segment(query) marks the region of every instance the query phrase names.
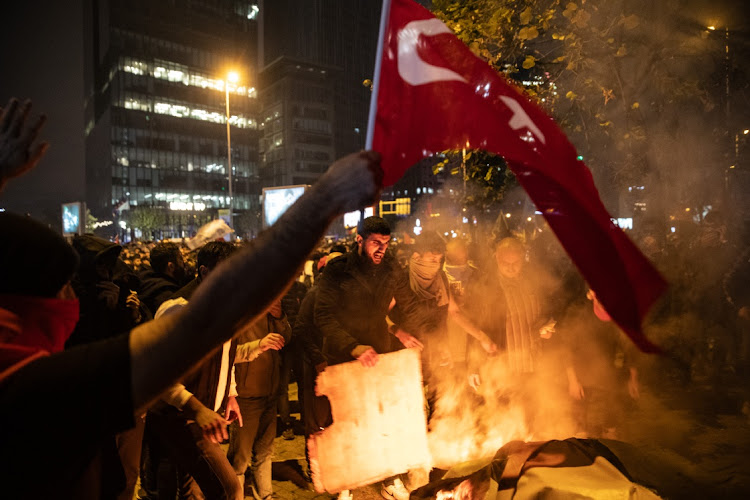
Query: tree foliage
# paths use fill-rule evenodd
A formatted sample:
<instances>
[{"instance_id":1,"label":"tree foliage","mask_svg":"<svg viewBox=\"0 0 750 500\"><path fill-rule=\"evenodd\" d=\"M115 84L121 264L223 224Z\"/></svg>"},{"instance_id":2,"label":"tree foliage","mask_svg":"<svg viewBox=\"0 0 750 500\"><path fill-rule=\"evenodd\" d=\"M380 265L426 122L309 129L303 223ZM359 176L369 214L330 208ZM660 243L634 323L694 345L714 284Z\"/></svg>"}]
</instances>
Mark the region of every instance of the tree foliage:
<instances>
[{"instance_id":1,"label":"tree foliage","mask_svg":"<svg viewBox=\"0 0 750 500\"><path fill-rule=\"evenodd\" d=\"M524 91L552 114L584 156L589 167L607 170L608 177L620 187L630 186L675 160L668 149L680 145L676 126L687 107L697 115L711 110L714 105L706 84L706 74L716 61L716 45L706 42L706 31L679 16L680 0L618 0L433 0L433 10L473 52L508 77L534 83L524 86Z\"/></svg>"},{"instance_id":2,"label":"tree foliage","mask_svg":"<svg viewBox=\"0 0 750 500\"><path fill-rule=\"evenodd\" d=\"M96 224L100 221L95 217L91 213L91 212L87 207L86 212L85 233L93 233L96 228Z\"/></svg>"},{"instance_id":3,"label":"tree foliage","mask_svg":"<svg viewBox=\"0 0 750 500\"><path fill-rule=\"evenodd\" d=\"M163 228L166 224L166 215L164 210L158 207L140 206L131 209L129 215L129 223L131 227L138 229L143 233L144 237L149 236L153 236L153 232Z\"/></svg>"},{"instance_id":4,"label":"tree foliage","mask_svg":"<svg viewBox=\"0 0 750 500\"><path fill-rule=\"evenodd\" d=\"M458 176L465 182L466 190L461 192L462 204L472 214L479 214L495 208L502 200L505 193L508 189L516 185L515 178L502 157L480 150L450 150L442 153L444 158L433 166L433 173L446 172L453 176Z\"/></svg>"}]
</instances>

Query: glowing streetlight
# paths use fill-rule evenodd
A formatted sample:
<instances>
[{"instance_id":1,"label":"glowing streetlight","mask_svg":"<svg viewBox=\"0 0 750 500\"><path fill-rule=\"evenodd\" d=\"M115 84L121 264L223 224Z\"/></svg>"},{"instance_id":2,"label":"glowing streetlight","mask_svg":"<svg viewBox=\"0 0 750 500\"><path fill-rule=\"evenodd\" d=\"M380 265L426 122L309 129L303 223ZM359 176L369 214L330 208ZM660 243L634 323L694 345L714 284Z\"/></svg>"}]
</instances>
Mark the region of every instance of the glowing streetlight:
<instances>
[{"instance_id":1,"label":"glowing streetlight","mask_svg":"<svg viewBox=\"0 0 750 500\"><path fill-rule=\"evenodd\" d=\"M229 71L226 78L225 87L226 117L227 143L228 175L229 218L229 226L233 229L233 178L232 180L233 174L231 156L231 144L230 121L229 92L229 83L237 84L239 81L239 74L233 71Z\"/></svg>"}]
</instances>

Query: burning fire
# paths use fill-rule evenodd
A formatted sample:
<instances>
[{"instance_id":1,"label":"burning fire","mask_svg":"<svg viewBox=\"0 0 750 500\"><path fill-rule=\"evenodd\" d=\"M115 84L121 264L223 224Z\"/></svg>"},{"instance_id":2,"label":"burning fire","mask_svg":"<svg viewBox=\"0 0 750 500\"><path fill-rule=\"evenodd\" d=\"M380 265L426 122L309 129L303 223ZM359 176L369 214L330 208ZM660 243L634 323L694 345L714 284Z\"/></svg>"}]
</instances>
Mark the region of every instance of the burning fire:
<instances>
[{"instance_id":1,"label":"burning fire","mask_svg":"<svg viewBox=\"0 0 750 500\"><path fill-rule=\"evenodd\" d=\"M510 372L503 362L496 359L492 362L486 363L480 375L481 384L475 389L469 387L468 382L455 379L439 380L436 385L437 396L429 425L428 437L433 466L446 469L461 462L493 456L503 445L513 440L530 441L536 439L566 438L572 435L570 423L566 410L567 394L558 395L558 391L549 383L550 377L525 375Z\"/></svg>"},{"instance_id":2,"label":"burning fire","mask_svg":"<svg viewBox=\"0 0 750 500\"><path fill-rule=\"evenodd\" d=\"M471 481L468 479L458 484L453 490L439 490L436 495L436 500L471 500L473 497L474 489Z\"/></svg>"}]
</instances>

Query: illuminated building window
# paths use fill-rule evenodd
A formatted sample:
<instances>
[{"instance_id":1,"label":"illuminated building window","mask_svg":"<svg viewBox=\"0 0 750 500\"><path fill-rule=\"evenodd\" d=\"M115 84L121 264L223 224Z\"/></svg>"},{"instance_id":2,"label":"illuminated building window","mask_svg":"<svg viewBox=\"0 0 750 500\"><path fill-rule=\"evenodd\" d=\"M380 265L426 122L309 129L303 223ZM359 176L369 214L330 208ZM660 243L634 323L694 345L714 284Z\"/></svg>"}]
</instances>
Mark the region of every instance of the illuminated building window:
<instances>
[{"instance_id":1,"label":"illuminated building window","mask_svg":"<svg viewBox=\"0 0 750 500\"><path fill-rule=\"evenodd\" d=\"M148 63L131 58L126 57L120 59L119 69L125 72L137 75L149 75L157 79L166 80L172 82L180 82L185 85L203 88L209 88L218 91L225 92L225 83L223 79L211 78L206 75L195 71L191 71L187 66L177 64L166 61L156 61L152 67ZM257 98L256 88L227 83L228 87L230 93L249 98Z\"/></svg>"},{"instance_id":2,"label":"illuminated building window","mask_svg":"<svg viewBox=\"0 0 750 500\"><path fill-rule=\"evenodd\" d=\"M141 98L126 97L120 104L123 108L148 112L151 111L158 114L168 115L180 118L189 118L221 124L226 124L226 117L223 113L197 108L192 108L185 104L173 102L169 102L157 101L152 104L147 98L139 99ZM230 124L239 128L244 128L257 129L257 123L254 119L246 117L242 115L232 115L229 120Z\"/></svg>"}]
</instances>

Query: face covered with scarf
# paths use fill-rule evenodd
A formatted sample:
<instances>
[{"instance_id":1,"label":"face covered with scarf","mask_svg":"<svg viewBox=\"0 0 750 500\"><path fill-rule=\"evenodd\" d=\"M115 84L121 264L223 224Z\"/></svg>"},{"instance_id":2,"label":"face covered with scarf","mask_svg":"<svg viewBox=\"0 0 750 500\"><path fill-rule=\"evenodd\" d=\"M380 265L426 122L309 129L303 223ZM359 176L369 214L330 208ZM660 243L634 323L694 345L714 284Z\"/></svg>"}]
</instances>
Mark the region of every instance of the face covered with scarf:
<instances>
[{"instance_id":1,"label":"face covered with scarf","mask_svg":"<svg viewBox=\"0 0 750 500\"><path fill-rule=\"evenodd\" d=\"M443 257L443 253L437 253L430 251L426 251L422 253L413 253L409 266L410 285L412 290L420 297L429 299L433 298L437 300L439 306L447 304L449 299L444 281L439 274Z\"/></svg>"},{"instance_id":2,"label":"face covered with scarf","mask_svg":"<svg viewBox=\"0 0 750 500\"><path fill-rule=\"evenodd\" d=\"M69 284L78 264L78 256L74 249L59 235L44 225L27 217L0 212L0 260L8 265L0 267L0 371L3 375L38 355L62 351L78 320L79 304Z\"/></svg>"}]
</instances>

